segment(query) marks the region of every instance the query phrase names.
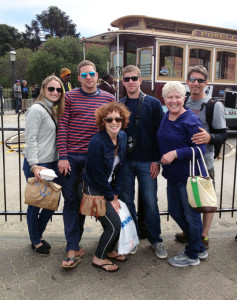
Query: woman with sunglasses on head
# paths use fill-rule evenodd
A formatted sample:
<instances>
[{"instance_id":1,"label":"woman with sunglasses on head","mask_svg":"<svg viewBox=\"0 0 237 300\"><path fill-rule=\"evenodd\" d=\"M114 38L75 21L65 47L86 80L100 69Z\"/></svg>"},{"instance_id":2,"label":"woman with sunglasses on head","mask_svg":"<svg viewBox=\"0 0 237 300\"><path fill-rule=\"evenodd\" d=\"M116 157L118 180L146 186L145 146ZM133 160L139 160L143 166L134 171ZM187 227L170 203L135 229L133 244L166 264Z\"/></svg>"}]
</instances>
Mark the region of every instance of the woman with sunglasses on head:
<instances>
[{"instance_id":1,"label":"woman with sunglasses on head","mask_svg":"<svg viewBox=\"0 0 237 300\"><path fill-rule=\"evenodd\" d=\"M42 82L41 90L36 102L34 103L26 113L25 130L25 139L26 147L24 153L25 159L24 157L23 169L26 179L30 177L35 177L39 181L41 180L40 171L43 169L53 169L57 175L58 173L57 163L58 161L58 155L56 141L56 133L58 116L62 115L64 111L64 95L61 80L55 76L49 76ZM46 209L39 210L40 208L28 205L27 214L27 218L28 228L33 250L40 254L49 254L50 244L43 239L43 232L45 231L47 224L54 212L54 211ZM57 179L53 180L58 183Z\"/></svg>"},{"instance_id":2,"label":"woman with sunglasses on head","mask_svg":"<svg viewBox=\"0 0 237 300\"><path fill-rule=\"evenodd\" d=\"M127 261L126 255L119 255L114 249L119 238L121 223L118 213L120 206L118 201L118 197L121 187L123 162L125 157L127 140L125 132L120 129L127 127L130 113L123 104L114 102L113 103L105 104L96 109L95 113L97 126L101 131L94 135L90 141L88 149L88 158L85 170L83 175L84 183L84 190L86 194L95 195L103 195L106 201L106 215L98 218L102 225L104 230L101 236L93 259L92 266L102 269L109 272L114 272L119 269L118 265L111 262L112 259L121 262Z\"/></svg>"}]
</instances>

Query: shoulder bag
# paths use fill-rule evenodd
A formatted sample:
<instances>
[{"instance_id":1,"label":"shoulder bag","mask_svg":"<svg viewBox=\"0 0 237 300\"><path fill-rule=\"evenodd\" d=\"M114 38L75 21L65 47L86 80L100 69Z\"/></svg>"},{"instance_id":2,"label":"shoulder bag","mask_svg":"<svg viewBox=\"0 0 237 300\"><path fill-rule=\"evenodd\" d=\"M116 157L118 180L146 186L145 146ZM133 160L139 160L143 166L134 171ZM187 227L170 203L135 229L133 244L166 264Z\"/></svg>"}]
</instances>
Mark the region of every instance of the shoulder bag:
<instances>
[{"instance_id":1,"label":"shoulder bag","mask_svg":"<svg viewBox=\"0 0 237 300\"><path fill-rule=\"evenodd\" d=\"M199 168L200 175L198 176L195 175L195 150L191 147L193 155L190 164L190 176L188 177L187 186L188 201L191 207L196 210L200 212L207 212L211 213L217 211L217 199L215 191L213 185L213 181L209 175L203 155L201 149L197 147L201 155L203 165L204 165L207 177L202 176L201 169L197 159L197 163Z\"/></svg>"}]
</instances>

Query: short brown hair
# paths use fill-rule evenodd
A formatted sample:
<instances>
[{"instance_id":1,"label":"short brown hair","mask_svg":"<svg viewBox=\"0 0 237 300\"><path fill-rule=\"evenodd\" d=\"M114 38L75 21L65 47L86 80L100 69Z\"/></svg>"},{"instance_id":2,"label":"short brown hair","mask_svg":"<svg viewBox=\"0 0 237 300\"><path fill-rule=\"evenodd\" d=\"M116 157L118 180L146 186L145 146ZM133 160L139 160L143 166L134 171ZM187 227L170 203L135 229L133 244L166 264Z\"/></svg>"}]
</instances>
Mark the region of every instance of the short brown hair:
<instances>
[{"instance_id":1,"label":"short brown hair","mask_svg":"<svg viewBox=\"0 0 237 300\"><path fill-rule=\"evenodd\" d=\"M78 74L79 76L80 74L80 69L85 66L92 66L95 71L96 71L96 67L94 63L88 60L85 60L80 63L79 64L77 68Z\"/></svg>"},{"instance_id":2,"label":"short brown hair","mask_svg":"<svg viewBox=\"0 0 237 300\"><path fill-rule=\"evenodd\" d=\"M204 66L200 65L195 65L197 66L190 67L188 70L187 78L190 79L190 75L194 72L199 73L203 75L205 80L207 80L208 76L208 74L207 70Z\"/></svg>"},{"instance_id":3,"label":"short brown hair","mask_svg":"<svg viewBox=\"0 0 237 300\"><path fill-rule=\"evenodd\" d=\"M114 111L118 112L123 119L122 124L122 128L126 128L129 122L130 111L129 113L129 111L124 104L115 102L113 102L111 103L105 104L101 106L95 110L96 123L97 127L101 130L105 129L105 123L104 119L106 118L108 114L113 112Z\"/></svg>"},{"instance_id":4,"label":"short brown hair","mask_svg":"<svg viewBox=\"0 0 237 300\"><path fill-rule=\"evenodd\" d=\"M130 65L126 66L124 69L123 67L122 74L124 78L124 74L130 72L134 72L138 75L139 79L141 77L141 73L139 68L137 66L133 65Z\"/></svg>"}]
</instances>

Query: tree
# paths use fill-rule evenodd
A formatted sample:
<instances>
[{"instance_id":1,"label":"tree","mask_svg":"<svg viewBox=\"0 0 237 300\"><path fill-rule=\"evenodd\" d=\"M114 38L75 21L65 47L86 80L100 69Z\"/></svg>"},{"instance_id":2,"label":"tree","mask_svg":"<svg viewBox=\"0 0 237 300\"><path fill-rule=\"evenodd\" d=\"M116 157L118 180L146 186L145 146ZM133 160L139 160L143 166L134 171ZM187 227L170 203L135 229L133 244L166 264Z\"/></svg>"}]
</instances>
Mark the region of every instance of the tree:
<instances>
[{"instance_id":1,"label":"tree","mask_svg":"<svg viewBox=\"0 0 237 300\"><path fill-rule=\"evenodd\" d=\"M33 51L36 51L41 44L40 35L40 29L37 21L33 20L32 19L31 26L27 25L25 25L26 29L25 33L22 33L22 42L25 47L29 48Z\"/></svg>"},{"instance_id":2,"label":"tree","mask_svg":"<svg viewBox=\"0 0 237 300\"><path fill-rule=\"evenodd\" d=\"M104 46L97 45L93 45L88 47L86 53L86 59L90 60L91 61L96 65L97 71L99 73L99 77L102 77L106 72L107 74L107 62L110 58L110 52L108 47Z\"/></svg>"},{"instance_id":3,"label":"tree","mask_svg":"<svg viewBox=\"0 0 237 300\"><path fill-rule=\"evenodd\" d=\"M5 24L0 24L0 57L3 56L13 48L15 48L15 49L19 47L19 42L21 38L21 35L15 27L12 27Z\"/></svg>"}]
</instances>

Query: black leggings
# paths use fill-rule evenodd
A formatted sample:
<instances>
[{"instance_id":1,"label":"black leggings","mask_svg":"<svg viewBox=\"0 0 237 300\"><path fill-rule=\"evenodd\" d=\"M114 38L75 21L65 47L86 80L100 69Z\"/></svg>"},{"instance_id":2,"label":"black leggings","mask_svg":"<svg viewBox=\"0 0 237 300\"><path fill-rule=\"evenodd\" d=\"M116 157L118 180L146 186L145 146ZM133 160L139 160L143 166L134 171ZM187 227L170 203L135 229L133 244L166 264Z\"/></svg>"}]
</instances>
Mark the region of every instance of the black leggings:
<instances>
[{"instance_id":1,"label":"black leggings","mask_svg":"<svg viewBox=\"0 0 237 300\"><path fill-rule=\"evenodd\" d=\"M121 221L119 216L109 201L106 201L106 212L105 216L101 217L97 217L103 227L104 231L101 236L95 253L95 256L100 259L104 259L107 257L107 253L113 251L119 238L120 231L121 227ZM86 193L93 195L97 195L100 194L90 188L86 187L85 189Z\"/></svg>"}]
</instances>

